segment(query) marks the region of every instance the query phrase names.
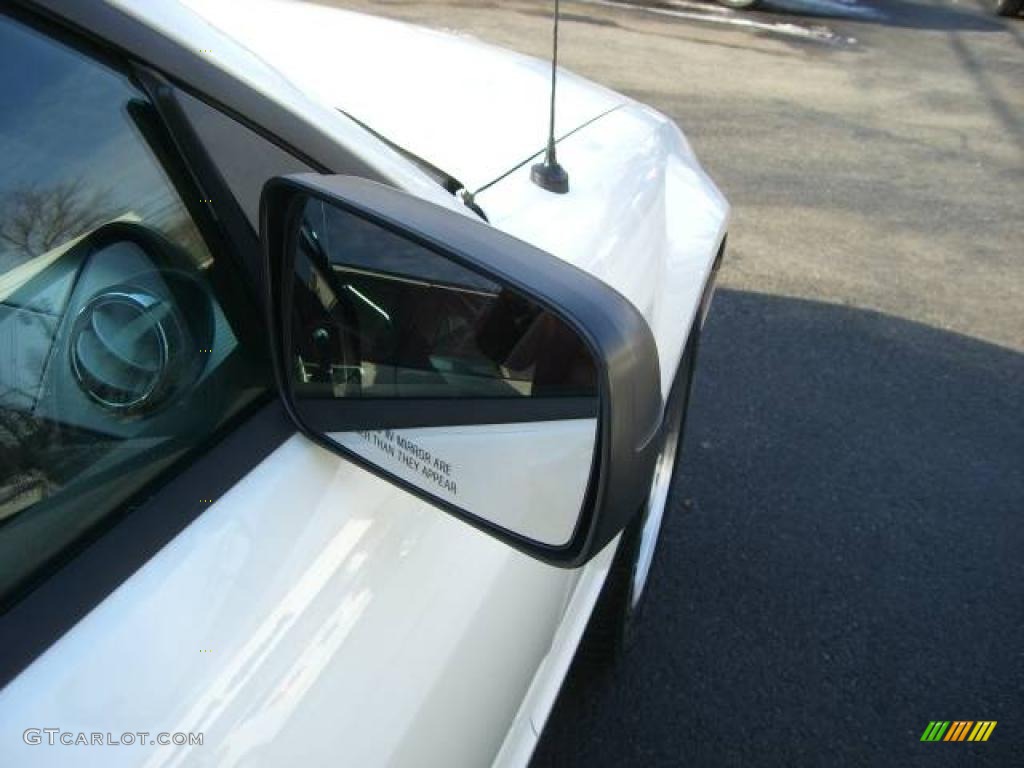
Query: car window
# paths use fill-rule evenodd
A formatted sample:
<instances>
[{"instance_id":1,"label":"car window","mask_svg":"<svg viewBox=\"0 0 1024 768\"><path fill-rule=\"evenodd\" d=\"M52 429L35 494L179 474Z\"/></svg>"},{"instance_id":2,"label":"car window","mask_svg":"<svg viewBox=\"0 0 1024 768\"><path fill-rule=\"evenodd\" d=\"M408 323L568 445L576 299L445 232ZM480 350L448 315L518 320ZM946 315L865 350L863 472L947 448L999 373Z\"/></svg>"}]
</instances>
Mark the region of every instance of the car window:
<instances>
[{"instance_id":1,"label":"car window","mask_svg":"<svg viewBox=\"0 0 1024 768\"><path fill-rule=\"evenodd\" d=\"M241 299L225 258L211 246L209 204L189 184L160 136L161 125L145 96L125 75L17 21L0 17L0 209L0 602L125 509L125 503L204 446L232 417L266 391L262 342L246 332L255 308Z\"/></svg>"}]
</instances>

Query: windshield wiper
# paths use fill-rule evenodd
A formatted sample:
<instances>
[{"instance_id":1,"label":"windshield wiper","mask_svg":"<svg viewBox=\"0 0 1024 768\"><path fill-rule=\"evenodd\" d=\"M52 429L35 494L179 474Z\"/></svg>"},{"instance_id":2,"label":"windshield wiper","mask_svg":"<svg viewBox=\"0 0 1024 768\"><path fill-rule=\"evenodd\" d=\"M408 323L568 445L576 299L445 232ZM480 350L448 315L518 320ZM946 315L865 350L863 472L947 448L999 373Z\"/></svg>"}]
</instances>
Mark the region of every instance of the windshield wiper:
<instances>
[{"instance_id":1,"label":"windshield wiper","mask_svg":"<svg viewBox=\"0 0 1024 768\"><path fill-rule=\"evenodd\" d=\"M384 136L365 123L342 109L338 109L339 112L347 117L390 148L410 161L422 170L442 187L485 221L489 221L484 211L475 202L472 194L465 185L453 176Z\"/></svg>"}]
</instances>

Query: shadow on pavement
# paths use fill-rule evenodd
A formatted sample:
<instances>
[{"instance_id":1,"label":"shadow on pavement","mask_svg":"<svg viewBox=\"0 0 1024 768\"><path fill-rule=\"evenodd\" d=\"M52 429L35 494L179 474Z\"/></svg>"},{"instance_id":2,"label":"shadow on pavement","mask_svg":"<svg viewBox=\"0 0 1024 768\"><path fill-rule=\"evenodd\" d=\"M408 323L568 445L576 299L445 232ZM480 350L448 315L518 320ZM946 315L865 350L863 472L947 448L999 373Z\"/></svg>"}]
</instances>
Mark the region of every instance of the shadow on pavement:
<instances>
[{"instance_id":1,"label":"shadow on pavement","mask_svg":"<svg viewBox=\"0 0 1024 768\"><path fill-rule=\"evenodd\" d=\"M878 313L808 301L724 290L718 293L704 337L684 455L653 576L641 638L612 675L587 678L574 667L532 764L538 766L815 765L1024 765L1024 356L1016 352ZM930 719L998 720L988 744L929 744L918 741Z\"/></svg>"}]
</instances>

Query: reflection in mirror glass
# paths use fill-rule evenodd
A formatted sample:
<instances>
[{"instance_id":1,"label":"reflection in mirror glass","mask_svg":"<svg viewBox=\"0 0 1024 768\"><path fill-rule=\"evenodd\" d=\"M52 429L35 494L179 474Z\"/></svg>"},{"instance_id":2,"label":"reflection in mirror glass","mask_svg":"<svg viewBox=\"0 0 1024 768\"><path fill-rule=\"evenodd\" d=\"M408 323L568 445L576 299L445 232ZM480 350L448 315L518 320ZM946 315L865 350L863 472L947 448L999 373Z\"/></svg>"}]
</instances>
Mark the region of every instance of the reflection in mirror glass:
<instances>
[{"instance_id":1,"label":"reflection in mirror glass","mask_svg":"<svg viewBox=\"0 0 1024 768\"><path fill-rule=\"evenodd\" d=\"M426 247L340 209L313 199L306 202L297 237L292 307L292 360L295 395L308 398L357 397L524 397L595 396L596 376L591 356L579 337L560 319L528 299Z\"/></svg>"}]
</instances>

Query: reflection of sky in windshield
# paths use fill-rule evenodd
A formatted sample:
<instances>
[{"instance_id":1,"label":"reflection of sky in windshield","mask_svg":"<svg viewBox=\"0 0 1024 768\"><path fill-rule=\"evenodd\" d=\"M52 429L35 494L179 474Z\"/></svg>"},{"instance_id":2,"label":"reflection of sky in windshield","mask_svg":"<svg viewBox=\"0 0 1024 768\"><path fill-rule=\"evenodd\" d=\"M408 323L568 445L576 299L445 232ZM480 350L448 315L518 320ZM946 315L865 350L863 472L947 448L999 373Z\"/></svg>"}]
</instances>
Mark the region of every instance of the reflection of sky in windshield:
<instances>
[{"instance_id":1,"label":"reflection of sky in windshield","mask_svg":"<svg viewBox=\"0 0 1024 768\"><path fill-rule=\"evenodd\" d=\"M142 98L126 79L91 60L8 19L0 19L0 156L3 160L0 175L0 217L8 216L10 204L28 187L43 191L62 183L79 182L82 201L101 200L111 218L131 212L167 234L191 227L184 209L126 109L129 100ZM0 239L0 270L7 269L25 258ZM199 239L189 232L192 248Z\"/></svg>"}]
</instances>

